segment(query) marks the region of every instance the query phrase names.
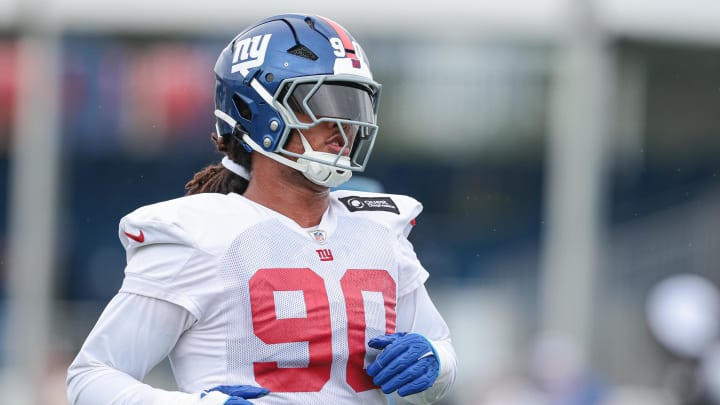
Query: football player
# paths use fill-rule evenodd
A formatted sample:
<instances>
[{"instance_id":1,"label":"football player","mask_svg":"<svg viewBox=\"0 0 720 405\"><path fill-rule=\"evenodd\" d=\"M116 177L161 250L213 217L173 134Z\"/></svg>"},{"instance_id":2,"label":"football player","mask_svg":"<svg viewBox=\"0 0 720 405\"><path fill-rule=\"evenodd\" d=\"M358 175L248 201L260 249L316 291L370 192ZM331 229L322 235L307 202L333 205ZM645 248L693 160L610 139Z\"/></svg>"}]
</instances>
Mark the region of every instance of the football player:
<instances>
[{"instance_id":1,"label":"football player","mask_svg":"<svg viewBox=\"0 0 720 405\"><path fill-rule=\"evenodd\" d=\"M224 156L221 162L201 170L187 185L187 196L139 208L120 220L119 237L128 254L124 280L118 294L110 301L70 367L67 381L70 404L216 405L261 404L388 404L387 394L396 393L419 405L435 402L448 392L455 378L456 360L448 328L423 286L428 276L407 238L422 205L408 196L341 190L331 191L365 168L377 137L377 115L381 86L373 79L366 55L350 33L334 21L319 16L290 14L266 18L240 33L222 51L216 63L216 133L212 136ZM168 356L179 390L169 392L142 383L151 369Z\"/></svg>"}]
</instances>

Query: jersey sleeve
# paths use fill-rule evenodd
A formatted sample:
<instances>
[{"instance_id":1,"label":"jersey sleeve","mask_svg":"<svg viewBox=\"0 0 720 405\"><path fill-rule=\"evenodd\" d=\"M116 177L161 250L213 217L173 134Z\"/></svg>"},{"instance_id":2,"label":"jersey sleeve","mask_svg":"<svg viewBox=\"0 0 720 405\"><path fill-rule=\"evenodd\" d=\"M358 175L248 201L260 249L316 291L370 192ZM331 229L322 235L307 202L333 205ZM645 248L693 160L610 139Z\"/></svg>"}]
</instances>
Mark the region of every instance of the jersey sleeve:
<instances>
[{"instance_id":1,"label":"jersey sleeve","mask_svg":"<svg viewBox=\"0 0 720 405\"><path fill-rule=\"evenodd\" d=\"M398 208L399 213L398 214L394 221L390 221L394 228L399 230L401 235L406 238L407 238L414 227L416 222L416 218L419 216L423 209L422 203L411 197L402 195L392 195L391 198Z\"/></svg>"},{"instance_id":2,"label":"jersey sleeve","mask_svg":"<svg viewBox=\"0 0 720 405\"><path fill-rule=\"evenodd\" d=\"M74 405L119 404L131 405L138 404L171 404L176 405L182 403L181 399L192 395L176 392L172 392L154 388L141 382L145 377L170 351L179 337L193 322L192 316L182 308L164 301L131 294L119 293L111 300L88 336L80 351L68 369L67 382L67 390L69 402ZM154 326L145 328L128 328L127 325L140 325L142 324Z\"/></svg>"},{"instance_id":3,"label":"jersey sleeve","mask_svg":"<svg viewBox=\"0 0 720 405\"><path fill-rule=\"evenodd\" d=\"M217 291L213 270L214 256L200 249L192 236L193 232L177 213L175 207L161 204L143 207L128 215L120 221L119 230L120 240L126 251L127 262L124 279L120 291L164 300L184 308L198 319L203 317L204 309Z\"/></svg>"},{"instance_id":4,"label":"jersey sleeve","mask_svg":"<svg viewBox=\"0 0 720 405\"><path fill-rule=\"evenodd\" d=\"M398 243L400 247L398 254L398 275L399 279L398 288L398 296L401 297L413 291L424 284L429 277L429 273L423 266L418 259L411 243L402 235L398 235Z\"/></svg>"},{"instance_id":5,"label":"jersey sleeve","mask_svg":"<svg viewBox=\"0 0 720 405\"><path fill-rule=\"evenodd\" d=\"M399 274L398 295L401 297L413 291L422 286L429 277L429 273L424 267L419 260L412 244L408 239L408 237L415 225L416 219L422 211L423 207L421 203L411 197L402 195L390 195L389 197L397 208L398 214L394 215L390 212L383 216L391 228L395 231L397 238L399 247L398 254Z\"/></svg>"}]
</instances>

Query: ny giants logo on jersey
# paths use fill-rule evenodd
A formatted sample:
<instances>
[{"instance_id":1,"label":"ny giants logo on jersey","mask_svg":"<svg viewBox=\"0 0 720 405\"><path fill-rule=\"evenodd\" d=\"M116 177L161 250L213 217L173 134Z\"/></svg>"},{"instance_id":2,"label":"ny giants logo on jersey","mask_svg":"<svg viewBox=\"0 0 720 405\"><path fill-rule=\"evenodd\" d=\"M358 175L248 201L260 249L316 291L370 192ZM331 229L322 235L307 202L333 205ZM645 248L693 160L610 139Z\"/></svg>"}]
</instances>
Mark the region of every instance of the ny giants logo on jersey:
<instances>
[{"instance_id":1,"label":"ny giants logo on jersey","mask_svg":"<svg viewBox=\"0 0 720 405\"><path fill-rule=\"evenodd\" d=\"M321 261L332 261L334 260L333 255L330 249L317 249L316 251Z\"/></svg>"},{"instance_id":2,"label":"ny giants logo on jersey","mask_svg":"<svg viewBox=\"0 0 720 405\"><path fill-rule=\"evenodd\" d=\"M231 70L232 73L241 72L244 77L251 68L259 66L263 64L270 39L273 34L266 34L256 36L238 41L234 44L233 63Z\"/></svg>"}]
</instances>

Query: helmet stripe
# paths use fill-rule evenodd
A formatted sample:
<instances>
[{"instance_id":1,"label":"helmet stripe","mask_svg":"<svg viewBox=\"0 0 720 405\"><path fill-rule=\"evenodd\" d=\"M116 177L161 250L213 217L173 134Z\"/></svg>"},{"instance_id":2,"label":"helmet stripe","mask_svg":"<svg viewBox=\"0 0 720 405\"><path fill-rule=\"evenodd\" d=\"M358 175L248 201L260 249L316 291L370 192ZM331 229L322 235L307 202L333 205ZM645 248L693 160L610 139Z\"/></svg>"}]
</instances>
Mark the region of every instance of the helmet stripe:
<instances>
[{"instance_id":1,"label":"helmet stripe","mask_svg":"<svg viewBox=\"0 0 720 405\"><path fill-rule=\"evenodd\" d=\"M336 32L338 36L342 42L343 46L348 54L357 55L351 38L347 31L340 25L336 22L321 16L317 16L329 24Z\"/></svg>"}]
</instances>

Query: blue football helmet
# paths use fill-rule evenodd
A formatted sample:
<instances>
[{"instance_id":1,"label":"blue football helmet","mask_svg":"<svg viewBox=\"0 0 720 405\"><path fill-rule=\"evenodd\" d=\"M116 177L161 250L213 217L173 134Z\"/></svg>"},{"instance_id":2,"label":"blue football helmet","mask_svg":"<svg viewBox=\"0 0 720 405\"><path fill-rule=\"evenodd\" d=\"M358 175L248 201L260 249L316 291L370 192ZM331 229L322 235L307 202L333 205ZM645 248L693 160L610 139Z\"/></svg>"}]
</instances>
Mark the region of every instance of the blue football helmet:
<instances>
[{"instance_id":1,"label":"blue football helmet","mask_svg":"<svg viewBox=\"0 0 720 405\"><path fill-rule=\"evenodd\" d=\"M378 133L377 114L381 85L373 80L366 55L348 31L335 22L321 16L286 14L264 19L239 34L224 48L215 65L216 83L215 112L217 134L223 136L232 135L238 137L248 151L254 151L302 172L311 182L328 187L335 187L348 180L354 171L364 171ZM302 131L320 123L328 122L336 124L344 142L337 153L312 150ZM293 130L297 130L305 150L299 154L285 149L285 144Z\"/></svg>"}]
</instances>

